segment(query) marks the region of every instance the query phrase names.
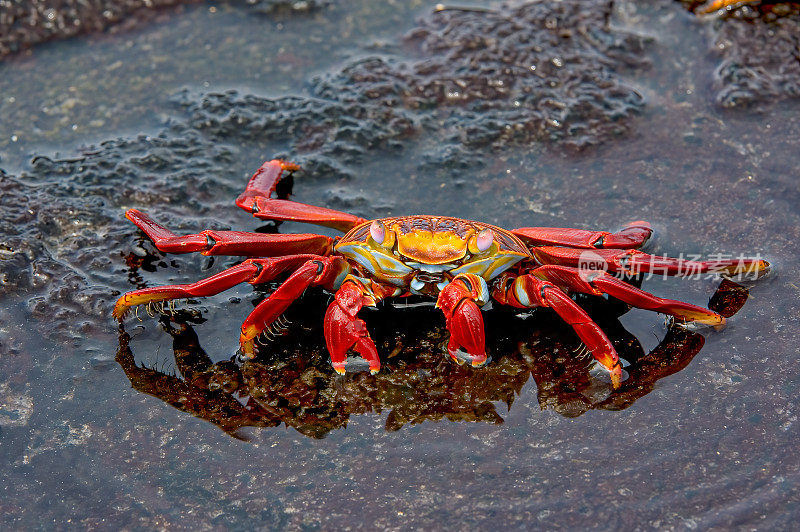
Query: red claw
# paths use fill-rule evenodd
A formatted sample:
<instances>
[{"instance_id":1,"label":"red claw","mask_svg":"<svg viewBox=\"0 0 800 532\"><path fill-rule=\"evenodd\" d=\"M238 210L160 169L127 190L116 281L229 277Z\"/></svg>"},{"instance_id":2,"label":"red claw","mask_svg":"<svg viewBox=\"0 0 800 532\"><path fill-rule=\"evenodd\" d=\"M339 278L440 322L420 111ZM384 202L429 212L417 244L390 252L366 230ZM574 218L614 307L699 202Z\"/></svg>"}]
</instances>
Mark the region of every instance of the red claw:
<instances>
[{"instance_id":1,"label":"red claw","mask_svg":"<svg viewBox=\"0 0 800 532\"><path fill-rule=\"evenodd\" d=\"M475 301L481 297L482 280L471 273L458 277L440 292L437 302L437 306L442 309L446 319L447 328L450 333L450 338L447 349L451 358L458 363L463 362L463 354L460 358L457 353L460 347L470 355L469 359L473 367L483 366L487 360L485 348L485 341L484 326L481 312Z\"/></svg>"},{"instance_id":2,"label":"red claw","mask_svg":"<svg viewBox=\"0 0 800 532\"><path fill-rule=\"evenodd\" d=\"M328 307L324 320L324 332L327 346L335 372L345 374L346 357L347 351L353 347L369 364L371 374L376 374L380 369L380 362L376 348L368 332L364 321L355 316L364 305L375 305L374 299L366 296L355 282L345 282L337 292L334 300Z\"/></svg>"}]
</instances>

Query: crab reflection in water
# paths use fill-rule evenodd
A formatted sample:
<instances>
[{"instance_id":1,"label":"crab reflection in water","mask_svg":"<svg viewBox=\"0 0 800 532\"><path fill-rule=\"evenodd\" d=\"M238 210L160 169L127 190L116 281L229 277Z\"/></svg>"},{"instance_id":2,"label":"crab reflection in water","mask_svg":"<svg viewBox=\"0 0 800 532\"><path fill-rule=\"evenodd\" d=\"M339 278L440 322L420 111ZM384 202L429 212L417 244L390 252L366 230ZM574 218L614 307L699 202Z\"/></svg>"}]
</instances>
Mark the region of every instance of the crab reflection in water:
<instances>
[{"instance_id":1,"label":"crab reflection in water","mask_svg":"<svg viewBox=\"0 0 800 532\"><path fill-rule=\"evenodd\" d=\"M377 344L390 353L384 371L374 376L365 371L341 376L330 371L324 340L317 326L321 294L310 294L289 313L294 325L283 339L270 345L270 355L239 364L229 360L215 363L204 351L191 324L203 319L187 311L161 314L161 326L173 337L174 365L179 376L154 367L138 365L131 347L131 336L121 327L117 359L136 390L158 398L180 410L213 423L232 436L245 439L246 427L272 427L284 424L309 437L322 438L331 430L345 427L351 415L387 412L386 430L398 430L406 424L443 420L503 423L496 403L505 403L508 409L532 376L537 387L539 405L571 418L592 409L623 410L651 391L656 381L684 369L704 345L704 336L671 323L659 345L646 354L636 337L627 331L617 318L628 309L617 301L589 296L582 302L607 333L627 365L630 378L612 393L611 385L587 372L592 357L575 356L580 343L572 330L549 313L535 311L522 317L509 310L486 313L494 333L487 341L495 361L480 370L451 364L443 346L447 341L437 323L437 312L429 307L407 309L388 307L372 314L370 324ZM746 288L725 280L712 298L709 306L726 317L738 312L747 297ZM522 328L519 318L526 318Z\"/></svg>"}]
</instances>

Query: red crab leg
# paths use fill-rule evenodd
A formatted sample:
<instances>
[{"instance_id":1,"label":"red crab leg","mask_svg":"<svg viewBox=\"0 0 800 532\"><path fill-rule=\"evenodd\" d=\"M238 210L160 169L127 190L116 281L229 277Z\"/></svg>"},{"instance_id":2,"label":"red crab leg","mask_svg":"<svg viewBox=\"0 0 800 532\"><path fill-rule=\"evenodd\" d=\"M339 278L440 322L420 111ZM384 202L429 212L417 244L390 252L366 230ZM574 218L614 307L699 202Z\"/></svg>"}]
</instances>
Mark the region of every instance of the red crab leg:
<instances>
[{"instance_id":1,"label":"red crab leg","mask_svg":"<svg viewBox=\"0 0 800 532\"><path fill-rule=\"evenodd\" d=\"M175 253L199 252L204 255L261 256L272 256L305 253L324 255L330 251L333 240L327 236L311 234L266 234L249 232L205 230L196 234L176 235L153 220L147 215L135 209L131 209L126 212L126 217L149 236L158 249L164 252Z\"/></svg>"},{"instance_id":2,"label":"red crab leg","mask_svg":"<svg viewBox=\"0 0 800 532\"><path fill-rule=\"evenodd\" d=\"M653 233L649 223L644 221L634 221L616 233L565 228L545 228L535 227L514 229L510 231L527 244L536 246L545 245L558 245L583 248L612 248L621 249L638 248L642 246Z\"/></svg>"},{"instance_id":3,"label":"red crab leg","mask_svg":"<svg viewBox=\"0 0 800 532\"><path fill-rule=\"evenodd\" d=\"M489 291L484 279L474 274L459 274L446 286L440 292L435 306L442 309L446 319L447 328L450 333L450 338L447 349L450 356L457 364L461 362L457 354L458 348L463 348L470 356L470 360L473 367L483 366L486 362L484 325L481 312L476 302L482 305L488 301Z\"/></svg>"},{"instance_id":4,"label":"red crab leg","mask_svg":"<svg viewBox=\"0 0 800 532\"><path fill-rule=\"evenodd\" d=\"M572 327L597 361L609 371L613 389L619 388L622 378L622 366L613 344L588 314L563 291L552 283L529 274L519 275L504 274L496 283L492 295L498 302L520 308L547 307L551 308L566 322Z\"/></svg>"},{"instance_id":5,"label":"red crab leg","mask_svg":"<svg viewBox=\"0 0 800 532\"><path fill-rule=\"evenodd\" d=\"M725 323L725 318L717 313L705 308L680 301L661 298L634 287L603 271L580 270L564 266L546 265L533 270L529 273L538 278L549 281L572 292L578 292L595 295L607 294L638 308L668 314L685 321L693 321L716 327L722 327Z\"/></svg>"},{"instance_id":6,"label":"red crab leg","mask_svg":"<svg viewBox=\"0 0 800 532\"><path fill-rule=\"evenodd\" d=\"M376 348L369 334L365 324L357 315L363 306L374 306L382 299L391 295L396 295L398 289L363 280L351 275L346 278L337 292L334 300L327 309L324 321L324 332L328 349L333 367L337 373L341 374L345 373L347 351L351 348L355 349L369 364L371 374L376 374L380 369L380 362Z\"/></svg>"},{"instance_id":7,"label":"red crab leg","mask_svg":"<svg viewBox=\"0 0 800 532\"><path fill-rule=\"evenodd\" d=\"M362 218L335 210L305 204L288 200L276 199L270 197L275 190L284 170L293 171L300 169L298 165L278 160L274 160L263 163L250 180L245 190L236 200L237 206L251 213L256 217L269 220L304 222L333 228L345 232L367 220Z\"/></svg>"},{"instance_id":8,"label":"red crab leg","mask_svg":"<svg viewBox=\"0 0 800 532\"><path fill-rule=\"evenodd\" d=\"M730 259L697 261L650 255L636 250L625 250L601 249L585 250L550 246L534 247L531 252L540 263L577 267L588 267L592 269L607 269L613 272L621 272L630 274L647 273L690 276L705 273L710 273L727 275L750 274L760 275L770 267L768 262L758 259Z\"/></svg>"},{"instance_id":9,"label":"red crab leg","mask_svg":"<svg viewBox=\"0 0 800 532\"><path fill-rule=\"evenodd\" d=\"M343 259L339 257L316 257L305 262L291 275L267 298L256 306L243 323L240 338L240 347L242 356L246 358L253 358L255 349L254 345L256 338L286 310L293 301L300 297L308 287L321 285L330 290L335 290L341 281L350 270L349 264Z\"/></svg>"},{"instance_id":10,"label":"red crab leg","mask_svg":"<svg viewBox=\"0 0 800 532\"><path fill-rule=\"evenodd\" d=\"M161 286L142 289L129 292L120 297L116 303L113 312L115 318L122 319L129 309L133 306L181 298L202 297L214 295L243 282L254 284L266 282L273 279L282 273L294 269L301 264L320 257L309 254L272 258L250 259L236 266L227 269L215 275L191 284Z\"/></svg>"}]
</instances>

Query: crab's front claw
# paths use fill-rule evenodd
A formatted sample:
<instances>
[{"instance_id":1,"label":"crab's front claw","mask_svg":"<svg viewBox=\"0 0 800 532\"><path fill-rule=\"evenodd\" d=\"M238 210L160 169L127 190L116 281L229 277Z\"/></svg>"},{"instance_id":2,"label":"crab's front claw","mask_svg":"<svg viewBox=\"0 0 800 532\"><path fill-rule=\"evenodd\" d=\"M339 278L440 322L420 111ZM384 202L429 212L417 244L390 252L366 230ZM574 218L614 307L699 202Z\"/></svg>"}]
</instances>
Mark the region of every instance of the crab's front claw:
<instances>
[{"instance_id":1,"label":"crab's front claw","mask_svg":"<svg viewBox=\"0 0 800 532\"><path fill-rule=\"evenodd\" d=\"M365 360L369 363L370 373L375 375L380 369L380 362L376 348L368 332L364 321L356 316L363 305L375 305L374 298L367 294L364 286L353 281L343 283L342 287L337 292L334 300L328 307L324 320L324 333L332 364L336 372L340 374L345 373L347 351L352 348Z\"/></svg>"},{"instance_id":2,"label":"crab's front claw","mask_svg":"<svg viewBox=\"0 0 800 532\"><path fill-rule=\"evenodd\" d=\"M485 349L485 341L484 326L481 312L476 302L484 303L488 297L488 289L483 279L473 274L463 274L458 276L441 291L437 300L437 307L441 308L445 316L447 328L450 333L450 338L447 348L449 356L457 363L462 363L465 358L470 361L473 367L480 367L487 363L487 357ZM459 349L468 353L467 357L458 353Z\"/></svg>"},{"instance_id":3,"label":"crab's front claw","mask_svg":"<svg viewBox=\"0 0 800 532\"><path fill-rule=\"evenodd\" d=\"M464 358L463 354L459 355L458 350L466 351L469 355L468 359L474 367L481 367L487 362L487 356L485 350L485 340L483 320L479 307L472 300L463 300L447 321L447 327L450 333L450 339L447 347L449 356L456 362L461 362L460 358Z\"/></svg>"},{"instance_id":4,"label":"crab's front claw","mask_svg":"<svg viewBox=\"0 0 800 532\"><path fill-rule=\"evenodd\" d=\"M366 328L364 321L347 313L334 301L329 307L325 315L324 326L326 344L331 358L332 364L336 372L343 375L345 371L346 361L346 352L353 347L369 364L371 374L377 374L380 369L380 363L376 348Z\"/></svg>"}]
</instances>

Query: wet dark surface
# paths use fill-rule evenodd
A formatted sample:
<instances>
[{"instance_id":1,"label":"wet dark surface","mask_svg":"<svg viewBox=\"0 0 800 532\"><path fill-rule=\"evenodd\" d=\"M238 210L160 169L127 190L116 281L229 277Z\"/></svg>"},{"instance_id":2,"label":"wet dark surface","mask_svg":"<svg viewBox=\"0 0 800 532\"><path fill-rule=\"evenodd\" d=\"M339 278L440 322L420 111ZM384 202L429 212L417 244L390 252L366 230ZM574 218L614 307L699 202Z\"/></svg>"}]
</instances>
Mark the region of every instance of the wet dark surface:
<instances>
[{"instance_id":1,"label":"wet dark surface","mask_svg":"<svg viewBox=\"0 0 800 532\"><path fill-rule=\"evenodd\" d=\"M200 3L198 0L49 0L9 0L0 5L0 57L20 52L38 44L52 40L66 39L78 35L107 31L116 32L129 30L155 20L166 11L167 16L175 13L167 10L186 4ZM257 12L265 13L288 12L307 12L329 3L324 0L302 0L298 1L280 0L246 0L241 2L233 1L233 5L247 6Z\"/></svg>"},{"instance_id":2,"label":"wet dark surface","mask_svg":"<svg viewBox=\"0 0 800 532\"><path fill-rule=\"evenodd\" d=\"M0 64L0 453L0 520L9 527L336 527L535 526L561 528L789 526L798 517L798 364L800 196L797 184L797 13L744 13L698 18L678 2L594 2L491 5L435 12L431 3L324 3L312 11L260 13L231 4L190 6L132 30L39 46ZM271 352L243 366L231 365L241 320L264 293L245 286L189 305L172 321L141 315L118 328L109 315L118 294L136 287L195 280L237 263L237 259L161 255L122 215L134 206L179 232L260 226L232 203L260 162L279 155L304 165L294 184L295 199L368 217L437 212L512 227L536 225L612 229L634 219L649 219L659 232L649 252L672 254L759 254L777 265L774 274L750 287L750 296L717 280L649 279L644 289L734 314L722 332L668 327L659 315L585 302L630 362L630 378L618 392L588 375L571 332L546 312L518 317L499 309L486 312L491 365L475 372L443 360L444 320L429 308L388 308L365 315L386 366L376 378L359 372L336 380L326 362L321 334L326 295L312 291L292 310L294 325ZM283 223L282 233L308 229Z\"/></svg>"},{"instance_id":3,"label":"wet dark surface","mask_svg":"<svg viewBox=\"0 0 800 532\"><path fill-rule=\"evenodd\" d=\"M714 71L714 87L716 103L724 107L760 107L781 100L800 96L800 25L800 2L775 3L767 2L751 2L734 9L719 11L713 26L713 47L721 61ZM688 7L698 9L698 2L684 2Z\"/></svg>"}]
</instances>

